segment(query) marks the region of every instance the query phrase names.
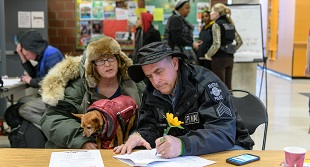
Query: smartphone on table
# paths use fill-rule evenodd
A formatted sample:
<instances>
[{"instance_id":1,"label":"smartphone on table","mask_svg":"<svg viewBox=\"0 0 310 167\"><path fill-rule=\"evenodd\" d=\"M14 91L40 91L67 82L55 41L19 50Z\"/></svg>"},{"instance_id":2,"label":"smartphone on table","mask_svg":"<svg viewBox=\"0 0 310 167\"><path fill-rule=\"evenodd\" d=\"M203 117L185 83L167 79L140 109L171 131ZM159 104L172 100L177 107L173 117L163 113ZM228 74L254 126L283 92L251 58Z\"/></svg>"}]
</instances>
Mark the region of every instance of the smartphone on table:
<instances>
[{"instance_id":1,"label":"smartphone on table","mask_svg":"<svg viewBox=\"0 0 310 167\"><path fill-rule=\"evenodd\" d=\"M252 154L246 153L244 154L242 154L237 156L231 157L226 159L226 162L232 164L239 166L241 165L248 164L248 163L260 160L260 157Z\"/></svg>"}]
</instances>

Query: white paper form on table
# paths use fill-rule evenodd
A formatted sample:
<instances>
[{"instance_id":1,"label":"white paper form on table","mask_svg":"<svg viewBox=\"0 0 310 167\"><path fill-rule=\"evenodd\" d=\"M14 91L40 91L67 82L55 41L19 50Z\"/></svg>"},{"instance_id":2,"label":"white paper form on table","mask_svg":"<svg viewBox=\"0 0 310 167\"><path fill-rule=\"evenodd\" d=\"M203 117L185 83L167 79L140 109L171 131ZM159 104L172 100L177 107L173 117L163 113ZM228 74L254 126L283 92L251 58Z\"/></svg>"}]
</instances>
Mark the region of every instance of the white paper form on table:
<instances>
[{"instance_id":1,"label":"white paper form on table","mask_svg":"<svg viewBox=\"0 0 310 167\"><path fill-rule=\"evenodd\" d=\"M104 166L101 155L99 150L81 150L79 151L74 151L56 152L52 152L50 160L49 167L96 167L104 167Z\"/></svg>"},{"instance_id":2,"label":"white paper form on table","mask_svg":"<svg viewBox=\"0 0 310 167\"><path fill-rule=\"evenodd\" d=\"M216 162L204 159L197 156L189 156L179 157L168 159L162 158L160 154L155 155L156 153L156 149L151 149L153 150L143 150L131 153L131 154L120 155L112 156L115 158L131 166L140 166L161 167L165 167L165 166L169 167L173 166L184 167L190 167L188 166L195 167L200 167L205 166L216 163Z\"/></svg>"},{"instance_id":3,"label":"white paper form on table","mask_svg":"<svg viewBox=\"0 0 310 167\"><path fill-rule=\"evenodd\" d=\"M4 84L2 85L5 86L11 86L17 84L21 82L21 79L19 78L11 78L7 79L2 79Z\"/></svg>"}]
</instances>

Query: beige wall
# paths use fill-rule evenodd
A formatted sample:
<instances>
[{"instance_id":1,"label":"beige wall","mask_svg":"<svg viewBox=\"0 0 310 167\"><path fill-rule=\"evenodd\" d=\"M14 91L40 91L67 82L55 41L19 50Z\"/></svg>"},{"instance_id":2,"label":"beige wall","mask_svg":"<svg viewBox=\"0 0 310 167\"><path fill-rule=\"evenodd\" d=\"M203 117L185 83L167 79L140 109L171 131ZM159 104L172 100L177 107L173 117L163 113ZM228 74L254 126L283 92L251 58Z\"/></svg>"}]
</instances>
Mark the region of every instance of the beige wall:
<instances>
[{"instance_id":1,"label":"beige wall","mask_svg":"<svg viewBox=\"0 0 310 167\"><path fill-rule=\"evenodd\" d=\"M295 1L293 0L288 1L286 0L280 0L279 3L279 16L278 37L278 43L277 56L276 61L268 61L268 68L269 68L275 71L288 76L292 76L292 65L293 49L294 35L295 13Z\"/></svg>"},{"instance_id":2,"label":"beige wall","mask_svg":"<svg viewBox=\"0 0 310 167\"><path fill-rule=\"evenodd\" d=\"M310 16L309 12L310 6L310 1L308 0L307 1L303 0L296 0L295 20L294 37L294 44L293 69L293 76L299 77L300 76L304 76L304 70L306 63L306 52L307 44L308 34L310 27Z\"/></svg>"},{"instance_id":3,"label":"beige wall","mask_svg":"<svg viewBox=\"0 0 310 167\"><path fill-rule=\"evenodd\" d=\"M304 70L306 63L306 57L305 59L308 33L310 26L310 16L309 12L310 6L310 1L306 0L279 0L279 15L278 42L277 57L275 61L268 61L268 68L274 71L288 76L294 78L305 77Z\"/></svg>"}]
</instances>

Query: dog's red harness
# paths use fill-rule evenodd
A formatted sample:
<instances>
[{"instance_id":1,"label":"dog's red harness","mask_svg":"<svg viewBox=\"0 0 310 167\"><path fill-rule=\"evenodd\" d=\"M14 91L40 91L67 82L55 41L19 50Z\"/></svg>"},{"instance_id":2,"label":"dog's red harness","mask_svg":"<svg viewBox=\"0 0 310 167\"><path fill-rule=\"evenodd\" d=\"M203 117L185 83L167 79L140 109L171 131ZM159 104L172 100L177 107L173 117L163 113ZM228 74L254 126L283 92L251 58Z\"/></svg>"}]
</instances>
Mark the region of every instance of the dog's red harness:
<instances>
[{"instance_id":1,"label":"dog's red harness","mask_svg":"<svg viewBox=\"0 0 310 167\"><path fill-rule=\"evenodd\" d=\"M122 95L118 97L111 100L107 99L102 99L95 102L87 109L87 112L94 110L96 110L100 111L104 120L104 124L102 128L102 132L100 137L101 137L102 145L103 148L109 148L109 145L112 139L114 138L117 127L121 125L123 133L125 131L125 127L128 123L130 119L136 112L138 108L133 98L129 96Z\"/></svg>"}]
</instances>

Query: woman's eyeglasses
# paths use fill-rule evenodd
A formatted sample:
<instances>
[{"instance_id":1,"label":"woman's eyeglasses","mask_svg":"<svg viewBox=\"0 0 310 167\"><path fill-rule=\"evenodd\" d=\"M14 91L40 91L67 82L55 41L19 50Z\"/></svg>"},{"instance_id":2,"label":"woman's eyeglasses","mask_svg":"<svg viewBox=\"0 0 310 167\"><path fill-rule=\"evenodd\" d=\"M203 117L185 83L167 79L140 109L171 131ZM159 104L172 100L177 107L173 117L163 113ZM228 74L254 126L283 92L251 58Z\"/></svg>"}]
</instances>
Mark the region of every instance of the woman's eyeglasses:
<instances>
[{"instance_id":1,"label":"woman's eyeglasses","mask_svg":"<svg viewBox=\"0 0 310 167\"><path fill-rule=\"evenodd\" d=\"M115 61L116 59L116 57L114 56L112 57L110 57L106 59L102 59L95 61L92 62L97 66L101 66L105 64L105 62L107 62L111 63Z\"/></svg>"}]
</instances>

